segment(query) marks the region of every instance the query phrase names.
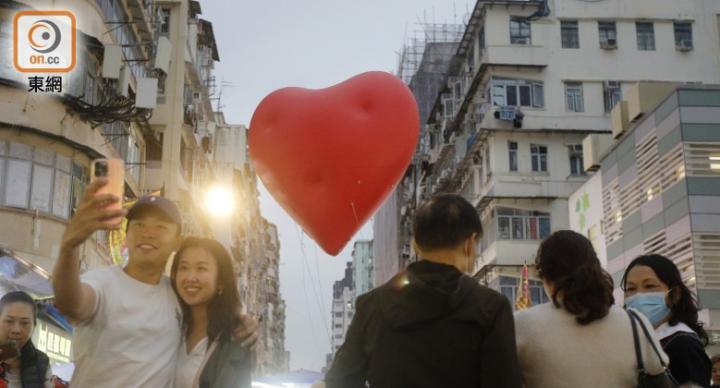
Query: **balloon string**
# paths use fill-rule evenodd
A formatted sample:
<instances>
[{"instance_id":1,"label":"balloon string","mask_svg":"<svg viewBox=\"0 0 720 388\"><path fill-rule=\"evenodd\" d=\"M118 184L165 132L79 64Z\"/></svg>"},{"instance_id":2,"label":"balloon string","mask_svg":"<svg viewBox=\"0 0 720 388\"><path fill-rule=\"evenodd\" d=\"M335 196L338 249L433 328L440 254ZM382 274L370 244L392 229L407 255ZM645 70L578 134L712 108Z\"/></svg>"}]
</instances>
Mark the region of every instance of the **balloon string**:
<instances>
[{"instance_id":1,"label":"balloon string","mask_svg":"<svg viewBox=\"0 0 720 388\"><path fill-rule=\"evenodd\" d=\"M351 202L351 205L355 219L357 224L359 224L359 220L357 215L354 202Z\"/></svg>"}]
</instances>

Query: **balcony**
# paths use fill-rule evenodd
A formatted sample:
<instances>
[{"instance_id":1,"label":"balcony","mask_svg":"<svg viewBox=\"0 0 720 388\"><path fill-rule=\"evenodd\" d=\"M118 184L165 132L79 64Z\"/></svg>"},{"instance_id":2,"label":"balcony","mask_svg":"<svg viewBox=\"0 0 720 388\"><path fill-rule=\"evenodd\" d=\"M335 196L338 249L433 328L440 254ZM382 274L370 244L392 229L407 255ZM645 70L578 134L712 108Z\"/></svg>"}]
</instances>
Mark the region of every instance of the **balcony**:
<instances>
[{"instance_id":1,"label":"balcony","mask_svg":"<svg viewBox=\"0 0 720 388\"><path fill-rule=\"evenodd\" d=\"M578 180L569 180L560 182L548 173L541 172L519 175L511 173L507 174L496 172L491 176L491 179L482 186L481 192L481 196L499 197L506 198L564 198L569 197L584 181L585 177L578 178Z\"/></svg>"},{"instance_id":2,"label":"balcony","mask_svg":"<svg viewBox=\"0 0 720 388\"><path fill-rule=\"evenodd\" d=\"M481 63L483 68L493 65L507 65L525 67L537 67L542 68L548 66L549 62L550 51L546 48L542 46L526 46L509 45L505 46L487 46L481 56Z\"/></svg>"},{"instance_id":3,"label":"balcony","mask_svg":"<svg viewBox=\"0 0 720 388\"><path fill-rule=\"evenodd\" d=\"M485 249L476 265L478 270L488 265L496 265L505 266L509 265L518 266L528 263L533 263L541 240L495 240L490 243L487 249Z\"/></svg>"},{"instance_id":4,"label":"balcony","mask_svg":"<svg viewBox=\"0 0 720 388\"><path fill-rule=\"evenodd\" d=\"M126 0L127 7L130 12L133 21L136 26L141 41L152 41L152 31L153 29L151 23L152 1L148 0Z\"/></svg>"}]
</instances>

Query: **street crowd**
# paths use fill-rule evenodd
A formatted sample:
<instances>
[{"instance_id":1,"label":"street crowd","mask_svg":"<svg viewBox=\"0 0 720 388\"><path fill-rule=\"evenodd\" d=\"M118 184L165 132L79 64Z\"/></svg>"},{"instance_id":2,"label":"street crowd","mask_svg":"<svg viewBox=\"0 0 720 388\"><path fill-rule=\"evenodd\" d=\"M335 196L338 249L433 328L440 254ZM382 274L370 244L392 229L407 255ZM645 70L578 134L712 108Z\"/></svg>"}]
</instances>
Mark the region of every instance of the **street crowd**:
<instances>
[{"instance_id":1,"label":"street crowd","mask_svg":"<svg viewBox=\"0 0 720 388\"><path fill-rule=\"evenodd\" d=\"M602 267L591 242L586 237L569 230L556 231L540 244L535 260L536 269L551 302L513 313L508 298L466 275L475 262L477 245L483 233L479 216L472 204L456 194L443 194L434 197L417 209L413 225L414 248L420 259L387 283L356 299L356 311L345 340L325 378L327 388L382 387L522 387L533 388L711 387L711 380L720 385L720 359L714 358L714 367L705 350L709 338L698 318L698 306L694 295L683 282L678 268L669 258L653 254L638 257L629 263L621 281L625 300L615 302L613 279Z\"/></svg>"},{"instance_id":2,"label":"street crowd","mask_svg":"<svg viewBox=\"0 0 720 388\"><path fill-rule=\"evenodd\" d=\"M419 260L381 286L360 297L345 342L338 351L323 384L329 388L380 387L404 388L419 387L574 387L711 387L711 380L720 385L720 358L710 359L705 351L709 339L699 320L696 298L683 282L678 267L666 257L649 253L630 262L620 283L625 300L615 302L613 280L603 268L589 239L567 229L555 232L540 244L534 263L551 302L514 313L507 298L465 274L472 269L483 227L474 206L457 194L439 194L419 207L413 223L414 247ZM254 344L257 340L257 321L242 313L230 255L221 243L211 239L181 236L182 215L172 201L158 196L145 196L127 210L107 206L122 200L114 195L97 193L108 180L100 178L89 185L64 234L53 277L56 307L74 324L74 372L70 385L74 388L119 387L216 388L250 387ZM18 355L0 346L0 388L46 388L63 385L53 377L47 355L35 348L30 339L37 317L35 303L29 295L17 290L0 298L0 343L16 341ZM108 266L80 273L80 250L86 240L96 231L119 229L122 216L127 218L128 265ZM164 274L171 252L175 252L168 278Z\"/></svg>"}]
</instances>

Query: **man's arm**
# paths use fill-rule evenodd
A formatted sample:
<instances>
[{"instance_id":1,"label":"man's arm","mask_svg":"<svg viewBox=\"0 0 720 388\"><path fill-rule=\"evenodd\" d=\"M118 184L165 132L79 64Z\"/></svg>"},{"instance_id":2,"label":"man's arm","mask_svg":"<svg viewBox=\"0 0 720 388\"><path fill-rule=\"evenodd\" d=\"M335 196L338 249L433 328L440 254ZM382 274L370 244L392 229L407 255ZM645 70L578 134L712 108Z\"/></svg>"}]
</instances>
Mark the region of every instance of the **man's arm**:
<instances>
[{"instance_id":1,"label":"man's arm","mask_svg":"<svg viewBox=\"0 0 720 388\"><path fill-rule=\"evenodd\" d=\"M235 319L236 324L233 330L233 341L239 341L241 346L249 349L253 351L255 350L259 336L259 322L250 315L238 311L236 314Z\"/></svg>"},{"instance_id":2,"label":"man's arm","mask_svg":"<svg viewBox=\"0 0 720 388\"><path fill-rule=\"evenodd\" d=\"M106 205L122 200L111 194L96 195L97 191L108 182L107 179L99 179L88 186L80 203L75 213L69 222L63 235L59 256L54 268L52 283L55 296L55 304L59 311L74 322L83 322L93 317L97 297L93 289L80 281L79 258L79 248L91 234L99 230L111 230L118 229L122 226L111 222L113 218L122 217L127 213L124 209L107 210Z\"/></svg>"},{"instance_id":3,"label":"man's arm","mask_svg":"<svg viewBox=\"0 0 720 388\"><path fill-rule=\"evenodd\" d=\"M481 364L479 368L481 387L495 387L518 388L522 386L521 378L517 355L513 315L509 302L504 296L498 296L499 304L489 331L481 347Z\"/></svg>"},{"instance_id":4,"label":"man's arm","mask_svg":"<svg viewBox=\"0 0 720 388\"><path fill-rule=\"evenodd\" d=\"M365 331L370 323L372 312L367 310L366 305L369 301L368 294L358 297L356 304L356 312L348 329L345 341L337 352L329 370L325 377L326 388L364 388L366 380L369 360L369 355L366 349L368 338L366 338Z\"/></svg>"}]
</instances>

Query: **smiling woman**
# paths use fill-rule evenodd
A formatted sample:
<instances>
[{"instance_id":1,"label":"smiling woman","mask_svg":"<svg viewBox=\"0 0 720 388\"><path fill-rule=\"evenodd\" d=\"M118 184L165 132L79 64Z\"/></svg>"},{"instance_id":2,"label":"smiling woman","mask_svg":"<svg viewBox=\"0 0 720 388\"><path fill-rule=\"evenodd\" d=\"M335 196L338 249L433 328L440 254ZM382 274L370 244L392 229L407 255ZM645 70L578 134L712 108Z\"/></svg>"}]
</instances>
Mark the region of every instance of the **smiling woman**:
<instances>
[{"instance_id":1,"label":"smiling woman","mask_svg":"<svg viewBox=\"0 0 720 388\"><path fill-rule=\"evenodd\" d=\"M252 360L250 350L230 341L235 322L233 318L240 307L239 296L230 254L217 240L195 237L188 237L184 241L177 253L171 269L172 286L180 299L183 312L183 346L179 349L175 388L194 388L199 386L213 388L230 387L250 387Z\"/></svg>"}]
</instances>

